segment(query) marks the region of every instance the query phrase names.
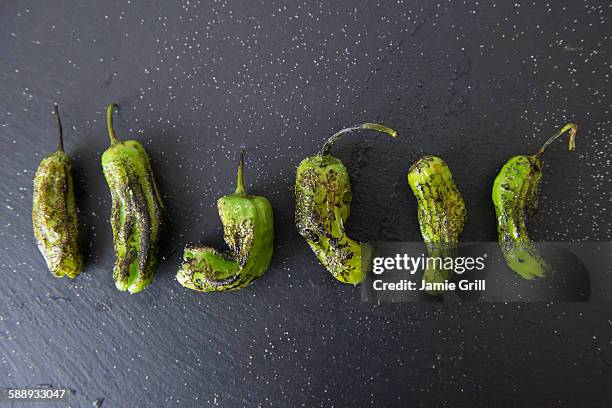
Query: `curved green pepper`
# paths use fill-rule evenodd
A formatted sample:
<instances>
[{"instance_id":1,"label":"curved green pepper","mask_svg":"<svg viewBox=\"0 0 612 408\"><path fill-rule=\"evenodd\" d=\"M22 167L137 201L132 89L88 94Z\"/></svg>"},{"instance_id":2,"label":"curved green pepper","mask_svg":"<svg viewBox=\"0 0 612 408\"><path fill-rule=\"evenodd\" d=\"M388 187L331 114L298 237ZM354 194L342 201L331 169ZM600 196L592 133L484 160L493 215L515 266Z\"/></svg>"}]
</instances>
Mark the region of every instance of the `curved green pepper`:
<instances>
[{"instance_id":1,"label":"curved green pepper","mask_svg":"<svg viewBox=\"0 0 612 408\"><path fill-rule=\"evenodd\" d=\"M56 151L46 157L41 161L34 179L34 184L32 218L34 234L39 248L52 274L57 277L67 276L74 279L83 270L83 259L78 244L78 224L73 183L71 172L71 158L64 152L63 141L63 132L57 104L54 106L58 138Z\"/></svg>"},{"instance_id":2,"label":"curved green pepper","mask_svg":"<svg viewBox=\"0 0 612 408\"><path fill-rule=\"evenodd\" d=\"M429 253L429 258L443 258L455 256L460 235L466 222L466 210L464 201L453 180L450 170L444 161L440 158L432 156L425 156L412 165L407 176L409 184L418 202L418 217L420 230ZM439 263L434 262L428 264L423 276L423 281L427 283L442 283L450 278L452 271L441 267ZM443 292L436 290L425 290L432 295L437 295Z\"/></svg>"},{"instance_id":3,"label":"curved green pepper","mask_svg":"<svg viewBox=\"0 0 612 408\"><path fill-rule=\"evenodd\" d=\"M397 136L396 131L380 124L366 123L341 130L329 138L318 155L304 159L297 169L295 187L295 198L296 202L295 221L299 234L304 237L322 265L339 281L356 285L362 282L366 275L361 260L365 265L371 262L373 249L367 244L362 244L346 236L345 225L350 213L350 203L352 199L349 175L347 169L340 160L330 155L331 146L344 134L362 129L367 129L386 133L393 137Z\"/></svg>"},{"instance_id":4,"label":"curved green pepper","mask_svg":"<svg viewBox=\"0 0 612 408\"><path fill-rule=\"evenodd\" d=\"M158 262L159 239L165 219L165 210L153 174L148 156L142 145L136 140L119 141L113 129L113 110L118 105L111 103L107 109L107 122L111 145L102 155L102 163L103 171L111 193L112 200L111 227L112 225L115 260L113 276L117 289L134 293L140 292L153 281Z\"/></svg>"},{"instance_id":5,"label":"curved green pepper","mask_svg":"<svg viewBox=\"0 0 612 408\"><path fill-rule=\"evenodd\" d=\"M234 194L221 197L217 202L219 214L224 230L224 238L230 250L227 254L214 248L200 245L186 246L183 257L184 261L176 275L176 279L183 286L190 289L207 292L218 292L241 289L247 286L266 272L271 261L273 251L274 231L272 207L266 197L249 195L245 191L243 171L244 165L243 152L241 151L237 177L237 187Z\"/></svg>"},{"instance_id":6,"label":"curved green pepper","mask_svg":"<svg viewBox=\"0 0 612 408\"><path fill-rule=\"evenodd\" d=\"M542 174L540 157L551 143L563 134L569 131L569 150L575 150L575 135L577 131L577 125L569 122L555 134L549 138L535 155L529 156L515 156L508 160L499 173L494 182L492 192L492 198L496 212L498 234L500 246L503 254L509 267L526 279L532 279L536 277L544 277L550 273L550 267L538 252L533 243L527 235L526 220L528 216L533 216L537 210L539 190Z\"/></svg>"}]
</instances>

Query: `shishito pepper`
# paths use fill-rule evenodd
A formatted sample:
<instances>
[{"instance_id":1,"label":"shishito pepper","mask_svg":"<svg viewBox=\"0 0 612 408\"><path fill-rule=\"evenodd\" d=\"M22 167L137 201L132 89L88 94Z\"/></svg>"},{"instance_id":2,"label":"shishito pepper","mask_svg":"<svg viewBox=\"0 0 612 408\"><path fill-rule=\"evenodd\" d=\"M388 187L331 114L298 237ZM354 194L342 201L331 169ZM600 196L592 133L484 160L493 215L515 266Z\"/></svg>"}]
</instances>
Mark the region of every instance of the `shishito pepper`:
<instances>
[{"instance_id":1,"label":"shishito pepper","mask_svg":"<svg viewBox=\"0 0 612 408\"><path fill-rule=\"evenodd\" d=\"M83 258L79 249L78 240L78 224L73 184L71 158L64 152L63 139L63 131L57 105L54 105L58 139L56 151L46 157L41 161L34 179L33 206L32 213L33 229L38 246L52 274L57 277L67 276L74 279L83 269Z\"/></svg>"},{"instance_id":2,"label":"shishito pepper","mask_svg":"<svg viewBox=\"0 0 612 408\"><path fill-rule=\"evenodd\" d=\"M419 160L411 167L407 176L409 184L418 202L418 217L421 234L427 247L430 259L453 257L456 253L459 237L466 222L466 210L464 201L454 182L449 168L442 159L434 156L425 156ZM422 278L425 283L442 283L450 278L453 271L445 268L438 262L429 262ZM442 292L437 290L425 290L432 295L436 295Z\"/></svg>"},{"instance_id":3,"label":"shishito pepper","mask_svg":"<svg viewBox=\"0 0 612 408\"><path fill-rule=\"evenodd\" d=\"M107 109L107 123L111 146L102 154L102 163L103 171L111 193L112 200L111 227L112 225L115 260L113 276L117 289L134 293L140 292L153 280L158 262L159 240L165 218L165 210L153 174L148 156L142 145L136 140L119 141L113 129L113 111L117 104L111 103Z\"/></svg>"},{"instance_id":4,"label":"shishito pepper","mask_svg":"<svg viewBox=\"0 0 612 408\"><path fill-rule=\"evenodd\" d=\"M367 129L385 133L393 137L397 136L396 131L383 125L372 123L366 123L343 129L331 136L320 151L318 155L304 159L297 168L295 187L295 198L296 202L295 221L299 234L304 237L322 265L338 280L344 283L357 284L361 283L365 277L366 265L370 264L373 252L371 247L365 243L361 244L346 235L345 226L350 213L350 203L352 198L349 175L342 161L330 155L331 146L344 134L362 129Z\"/></svg>"},{"instance_id":5,"label":"shishito pepper","mask_svg":"<svg viewBox=\"0 0 612 408\"><path fill-rule=\"evenodd\" d=\"M539 190L542 174L540 157L551 143L565 133L569 131L569 151L575 150L575 137L577 130L577 125L569 122L555 134L549 138L535 155L529 156L522 155L513 157L507 161L494 181L492 192L492 198L496 212L498 234L500 246L508 266L525 279L532 279L536 277L544 277L550 273L551 269L549 265L539 253L528 236L526 226L527 216L533 216L537 210Z\"/></svg>"},{"instance_id":6,"label":"shishito pepper","mask_svg":"<svg viewBox=\"0 0 612 408\"><path fill-rule=\"evenodd\" d=\"M237 186L235 193L221 197L217 202L219 214L224 230L224 238L229 248L229 252L222 252L214 248L200 245L186 245L183 257L184 261L176 275L177 281L183 286L190 289L207 292L220 292L244 288L260 277L267 271L272 257L274 236L273 213L271 205L265 197L249 195L245 190L243 170L244 166L243 152L241 151L237 177Z\"/></svg>"}]
</instances>

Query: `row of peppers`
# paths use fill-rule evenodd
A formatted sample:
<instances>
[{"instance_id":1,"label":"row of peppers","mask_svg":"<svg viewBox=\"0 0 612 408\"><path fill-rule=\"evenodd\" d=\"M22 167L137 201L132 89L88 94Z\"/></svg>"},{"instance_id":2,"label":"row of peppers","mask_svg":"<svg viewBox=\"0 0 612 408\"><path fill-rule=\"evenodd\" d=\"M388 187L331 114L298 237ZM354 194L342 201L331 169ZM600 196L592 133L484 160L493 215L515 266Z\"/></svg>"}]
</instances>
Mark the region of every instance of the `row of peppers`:
<instances>
[{"instance_id":1,"label":"row of peppers","mask_svg":"<svg viewBox=\"0 0 612 408\"><path fill-rule=\"evenodd\" d=\"M146 151L137 140L119 140L113 128L113 114L117 105L113 103L107 107L107 122L111 146L102 154L102 168L112 196L111 220L115 259L113 274L116 287L121 291L140 292L153 281L158 262L159 240L167 221L165 210ZM329 138L317 155L304 159L297 168L295 187L295 220L298 232L307 242L323 266L338 280L344 283L357 284L362 282L373 256L373 248L348 237L345 228L349 215L352 196L348 171L342 161L330 154L332 145L345 134L359 130L371 130L397 137L396 131L380 124L366 123L341 130ZM241 151L235 192L220 198L217 203L228 251L201 245L187 245L176 279L183 287L206 292L234 290L247 286L266 272L272 259L274 241L273 210L266 197L250 195L245 191L243 151ZM83 270L83 258L79 248L77 214L70 159L64 150L62 124L56 104L54 110L57 125L58 141L56 151L42 160L34 179L33 210L32 214L34 233L40 250L52 275L75 277ZM495 206L500 247L509 267L526 279L547 276L551 269L527 235L526 221L537 209L539 189L542 175L540 158L548 146L564 133L569 132L569 150L574 150L577 125L568 123L546 141L537 154L516 156L507 161L494 181L492 197ZM412 165L406 178L418 202L418 217L421 233L431 257L454 256L466 219L465 203L445 162L439 157L425 156ZM432 266L424 271L423 280L429 283L445 282L453 271Z\"/></svg>"}]
</instances>

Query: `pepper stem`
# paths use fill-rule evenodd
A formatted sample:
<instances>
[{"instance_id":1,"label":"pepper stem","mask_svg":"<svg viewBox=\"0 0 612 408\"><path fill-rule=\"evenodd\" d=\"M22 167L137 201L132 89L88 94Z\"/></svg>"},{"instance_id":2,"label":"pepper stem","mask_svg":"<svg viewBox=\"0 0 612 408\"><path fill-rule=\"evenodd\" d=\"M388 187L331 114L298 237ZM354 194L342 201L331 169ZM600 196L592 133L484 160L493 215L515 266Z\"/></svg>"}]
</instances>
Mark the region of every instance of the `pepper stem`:
<instances>
[{"instance_id":1,"label":"pepper stem","mask_svg":"<svg viewBox=\"0 0 612 408\"><path fill-rule=\"evenodd\" d=\"M545 142L540 149L535 155L537 157L541 156L550 144L566 132L569 131L569 143L568 150L572 151L575 150L575 137L578 128L576 124L572 123L567 123L557 132L548 139Z\"/></svg>"},{"instance_id":2,"label":"pepper stem","mask_svg":"<svg viewBox=\"0 0 612 408\"><path fill-rule=\"evenodd\" d=\"M114 109L119 106L114 102L113 102L108 105L107 110L107 124L111 145L112 145L119 142L119 139L118 139L114 130L113 123L113 115Z\"/></svg>"},{"instance_id":3,"label":"pepper stem","mask_svg":"<svg viewBox=\"0 0 612 408\"><path fill-rule=\"evenodd\" d=\"M337 132L330 137L323 146L319 153L319 156L323 156L328 155L333 144L339 140L344 134L363 129L368 130L374 130L379 132L386 133L394 138L397 137L397 132L390 128L381 124L373 123L365 123L358 125L354 125L343 129Z\"/></svg>"},{"instance_id":4,"label":"pepper stem","mask_svg":"<svg viewBox=\"0 0 612 408\"><path fill-rule=\"evenodd\" d=\"M55 121L57 132L57 146L56 150L59 151L64 151L63 135L63 129L60 115L59 113L59 109L57 104L54 104L54 111Z\"/></svg>"},{"instance_id":5,"label":"pepper stem","mask_svg":"<svg viewBox=\"0 0 612 408\"><path fill-rule=\"evenodd\" d=\"M244 182L244 176L243 172L244 166L244 151L242 148L240 151L240 156L237 174L237 186L235 192L236 195L245 196L246 192Z\"/></svg>"}]
</instances>

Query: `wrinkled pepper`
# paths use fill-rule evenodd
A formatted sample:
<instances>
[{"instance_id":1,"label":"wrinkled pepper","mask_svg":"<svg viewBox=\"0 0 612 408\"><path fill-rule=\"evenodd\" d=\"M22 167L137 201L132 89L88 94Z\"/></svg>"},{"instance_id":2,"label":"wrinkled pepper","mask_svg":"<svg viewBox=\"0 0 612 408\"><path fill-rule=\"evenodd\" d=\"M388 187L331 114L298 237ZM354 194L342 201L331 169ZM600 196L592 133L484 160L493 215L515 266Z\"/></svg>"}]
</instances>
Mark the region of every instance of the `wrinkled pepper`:
<instances>
[{"instance_id":1,"label":"wrinkled pepper","mask_svg":"<svg viewBox=\"0 0 612 408\"><path fill-rule=\"evenodd\" d=\"M460 235L466 222L466 209L464 201L454 182L450 170L444 161L440 158L432 156L425 156L412 165L407 176L409 184L418 202L418 218L421 233L427 248L429 258L444 258L456 256L457 247ZM422 279L427 283L442 283L450 278L453 271L440 267L439 263L434 262L427 266ZM442 294L437 290L426 290L427 294L436 295Z\"/></svg>"},{"instance_id":2,"label":"wrinkled pepper","mask_svg":"<svg viewBox=\"0 0 612 408\"><path fill-rule=\"evenodd\" d=\"M349 174L342 161L330 154L331 147L342 135L362 129L373 130L385 133L393 137L397 136L396 131L383 125L372 123L365 123L343 129L331 136L317 155L304 159L297 168L295 187L295 221L298 232L305 239L323 266L340 282L356 285L363 281L368 266L371 262L373 254L371 246L366 243L361 244L347 236L345 228L350 212L350 205L352 198Z\"/></svg>"},{"instance_id":3,"label":"wrinkled pepper","mask_svg":"<svg viewBox=\"0 0 612 408\"><path fill-rule=\"evenodd\" d=\"M73 184L71 158L64 152L63 137L63 131L58 106L54 104L54 109L57 131L57 146L56 151L47 156L41 161L34 179L33 204L32 215L33 229L37 244L51 273L57 277L67 276L74 279L83 270L83 258L80 251L78 241L78 223L74 189Z\"/></svg>"},{"instance_id":4,"label":"wrinkled pepper","mask_svg":"<svg viewBox=\"0 0 612 408\"><path fill-rule=\"evenodd\" d=\"M143 146L136 140L118 140L113 127L113 111L117 104L111 103L107 108L107 123L111 146L102 154L102 168L111 193L112 207L110 220L112 228L115 259L113 274L114 281L118 290L134 294L140 292L150 284L154 277L158 262L159 240L166 217L163 203L155 181L149 158Z\"/></svg>"},{"instance_id":5,"label":"wrinkled pepper","mask_svg":"<svg viewBox=\"0 0 612 408\"><path fill-rule=\"evenodd\" d=\"M492 192L492 198L496 212L498 236L501 250L509 267L525 279L532 279L549 275L551 271L550 266L540 254L527 234L526 221L528 216L533 216L537 210L539 191L542 175L542 170L540 157L551 143L565 133L569 131L569 151L575 150L575 137L577 130L577 124L568 123L546 141L537 153L531 156L520 155L510 158L502 168L494 182Z\"/></svg>"},{"instance_id":6,"label":"wrinkled pepper","mask_svg":"<svg viewBox=\"0 0 612 408\"><path fill-rule=\"evenodd\" d=\"M247 194L244 182L244 153L241 151L237 174L237 185L235 193L221 197L217 202L218 210L224 231L224 239L230 251L223 252L211 247L200 245L187 245L184 251L183 262L176 275L177 281L186 288L206 292L220 292L240 289L246 287L266 272L270 264L273 252L274 234L273 212L270 202L264 197Z\"/></svg>"}]
</instances>

